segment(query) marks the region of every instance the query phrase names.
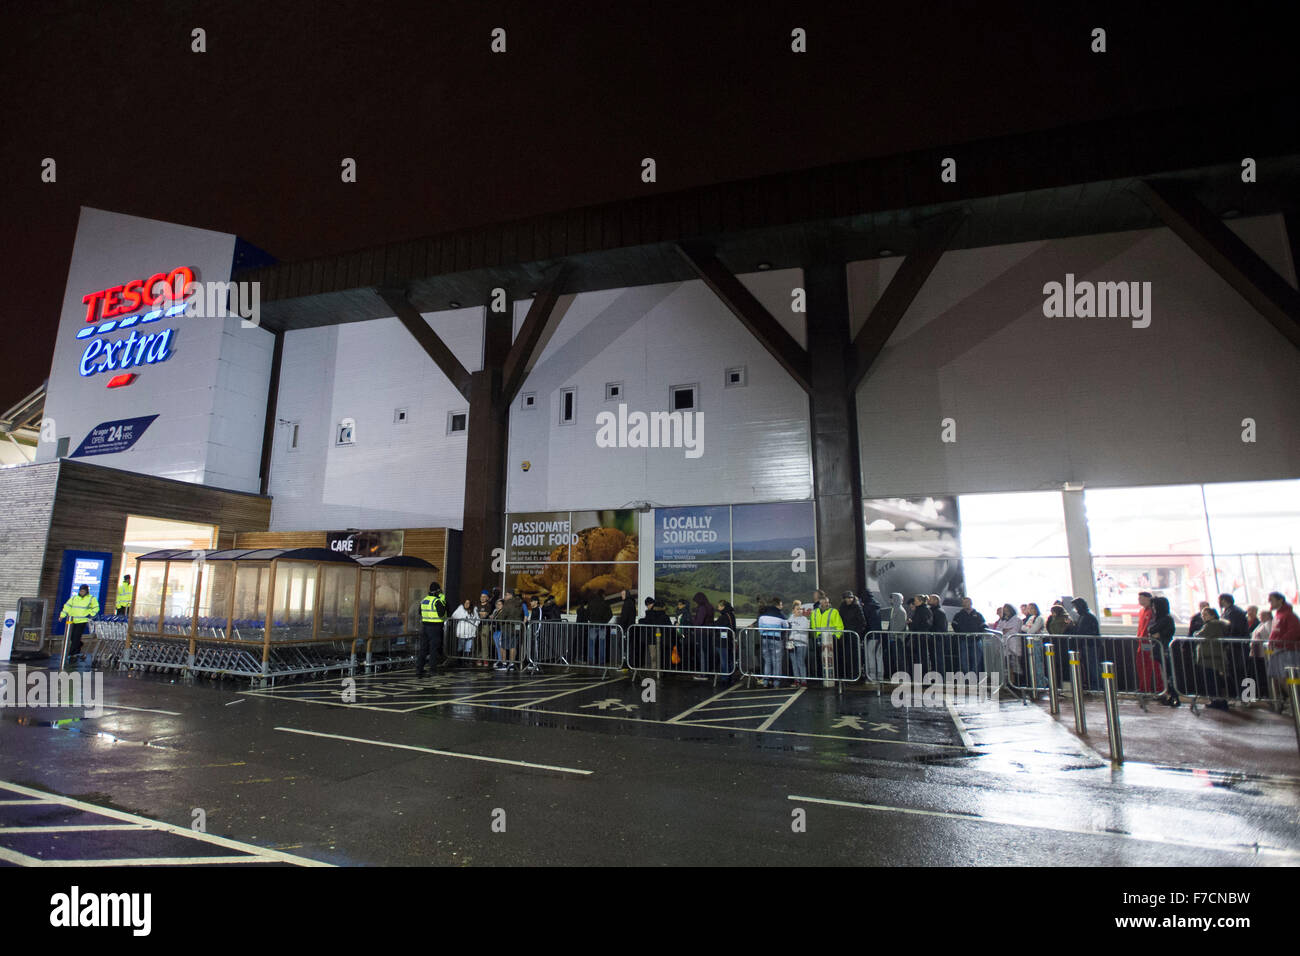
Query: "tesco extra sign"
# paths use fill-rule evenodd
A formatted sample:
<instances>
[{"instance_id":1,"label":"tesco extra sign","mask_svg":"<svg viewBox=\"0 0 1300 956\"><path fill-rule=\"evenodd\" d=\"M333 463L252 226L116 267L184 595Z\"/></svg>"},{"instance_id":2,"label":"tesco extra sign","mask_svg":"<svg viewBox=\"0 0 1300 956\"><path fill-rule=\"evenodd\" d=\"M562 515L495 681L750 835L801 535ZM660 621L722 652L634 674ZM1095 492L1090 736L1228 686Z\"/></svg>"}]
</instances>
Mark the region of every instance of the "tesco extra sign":
<instances>
[{"instance_id":1,"label":"tesco extra sign","mask_svg":"<svg viewBox=\"0 0 1300 956\"><path fill-rule=\"evenodd\" d=\"M124 370L160 363L170 358L175 329L167 328L155 331L147 325L182 313L195 280L195 270L186 265L87 294L81 301L86 305L85 326L77 332L77 339L89 339L80 361L79 370L83 378L114 370L118 372L106 385L111 388L129 385L135 378L137 373Z\"/></svg>"}]
</instances>

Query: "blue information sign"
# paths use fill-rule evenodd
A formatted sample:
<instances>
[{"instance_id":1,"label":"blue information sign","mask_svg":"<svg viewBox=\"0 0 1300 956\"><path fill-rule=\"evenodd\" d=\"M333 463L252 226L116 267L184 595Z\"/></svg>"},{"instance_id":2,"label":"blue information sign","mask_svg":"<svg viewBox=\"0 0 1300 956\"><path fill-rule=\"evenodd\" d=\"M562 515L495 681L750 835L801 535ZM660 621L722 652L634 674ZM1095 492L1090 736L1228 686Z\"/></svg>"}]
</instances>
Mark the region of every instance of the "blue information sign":
<instances>
[{"instance_id":1,"label":"blue information sign","mask_svg":"<svg viewBox=\"0 0 1300 956\"><path fill-rule=\"evenodd\" d=\"M155 414L136 418L106 422L94 427L70 457L81 457L122 452L131 448L149 426L159 416Z\"/></svg>"},{"instance_id":2,"label":"blue information sign","mask_svg":"<svg viewBox=\"0 0 1300 956\"><path fill-rule=\"evenodd\" d=\"M66 601L77 593L81 585L87 585L91 594L98 600L103 614L107 597L108 582L107 578L112 559L110 553L68 550L63 553L57 604L51 616L50 633L57 635L63 634L65 623L58 618Z\"/></svg>"}]
</instances>

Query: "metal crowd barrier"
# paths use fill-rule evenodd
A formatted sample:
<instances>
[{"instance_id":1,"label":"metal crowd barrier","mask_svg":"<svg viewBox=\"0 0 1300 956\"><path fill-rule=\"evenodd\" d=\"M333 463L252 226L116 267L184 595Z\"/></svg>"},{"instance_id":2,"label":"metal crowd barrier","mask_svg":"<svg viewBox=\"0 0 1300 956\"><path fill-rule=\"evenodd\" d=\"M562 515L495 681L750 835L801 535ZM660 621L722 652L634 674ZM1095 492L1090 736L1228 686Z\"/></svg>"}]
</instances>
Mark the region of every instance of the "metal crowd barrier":
<instances>
[{"instance_id":1,"label":"metal crowd barrier","mask_svg":"<svg viewBox=\"0 0 1300 956\"><path fill-rule=\"evenodd\" d=\"M877 684L901 683L894 679L901 673L907 675L909 681L915 682L917 667L923 673L986 675L986 681L996 688L1002 686L1005 678L1004 647L999 635L988 633L880 631L866 634L865 649L868 679Z\"/></svg>"},{"instance_id":2,"label":"metal crowd barrier","mask_svg":"<svg viewBox=\"0 0 1300 956\"><path fill-rule=\"evenodd\" d=\"M732 677L737 667L736 651L737 636L729 627L636 624L627 629L627 662L634 680L638 672L649 672L658 675L679 674L717 680Z\"/></svg>"},{"instance_id":3,"label":"metal crowd barrier","mask_svg":"<svg viewBox=\"0 0 1300 956\"><path fill-rule=\"evenodd\" d=\"M1270 669L1281 674L1274 661L1274 649L1263 642L1244 637L1228 638L1174 637L1169 649L1173 685L1180 695L1190 698L1191 708L1196 711L1200 698L1246 703L1261 702L1280 708L1285 699L1283 680L1270 679Z\"/></svg>"},{"instance_id":4,"label":"metal crowd barrier","mask_svg":"<svg viewBox=\"0 0 1300 956\"><path fill-rule=\"evenodd\" d=\"M444 627L444 658L473 667L495 668L503 664L522 670L541 670L552 668L606 672L623 668L626 660L625 637L619 625L568 622L563 620L519 621L485 619L474 621L474 637L459 633L450 621Z\"/></svg>"},{"instance_id":5,"label":"metal crowd barrier","mask_svg":"<svg viewBox=\"0 0 1300 956\"><path fill-rule=\"evenodd\" d=\"M787 628L773 629L750 626L741 629L738 637L741 673L749 682L754 680L780 682L788 680L827 687L836 686L841 693L845 684L861 680L863 676L863 646L861 635L854 631L828 628L812 628L797 630Z\"/></svg>"},{"instance_id":6,"label":"metal crowd barrier","mask_svg":"<svg viewBox=\"0 0 1300 956\"><path fill-rule=\"evenodd\" d=\"M526 622L523 630L524 656L530 666L543 670L549 666L575 670L598 670L603 673L624 668L626 659L626 639L622 628L615 623L595 624L586 622L552 621Z\"/></svg>"},{"instance_id":7,"label":"metal crowd barrier","mask_svg":"<svg viewBox=\"0 0 1300 956\"><path fill-rule=\"evenodd\" d=\"M1137 699L1144 710L1149 701L1164 694L1167 690L1169 669L1163 644L1153 638L1141 638L1131 635L1052 635L1044 632L1035 635L1011 634L1003 637L1007 660L1007 686L1017 691L1037 692L1047 689L1047 670L1043 645L1051 643L1055 651L1056 690L1062 690L1068 682L1073 693L1072 671L1068 664L1070 650L1077 653L1083 694L1101 697L1105 692L1102 662L1114 662L1114 686L1117 695ZM1035 679L1031 687L1029 678L1031 662L1026 650L1026 637L1033 648L1032 667Z\"/></svg>"}]
</instances>

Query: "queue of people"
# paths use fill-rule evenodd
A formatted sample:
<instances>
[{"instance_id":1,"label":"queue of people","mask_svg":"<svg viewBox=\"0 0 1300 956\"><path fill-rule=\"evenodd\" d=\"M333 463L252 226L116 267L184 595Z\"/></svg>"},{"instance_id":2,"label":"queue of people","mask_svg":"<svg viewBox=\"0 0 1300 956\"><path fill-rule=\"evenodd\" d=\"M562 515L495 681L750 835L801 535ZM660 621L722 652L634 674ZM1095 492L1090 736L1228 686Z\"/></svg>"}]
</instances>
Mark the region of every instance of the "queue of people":
<instances>
[{"instance_id":1,"label":"queue of people","mask_svg":"<svg viewBox=\"0 0 1300 956\"><path fill-rule=\"evenodd\" d=\"M629 659L636 670L689 674L702 681L714 673L729 682L742 658L762 686L823 684L893 673L920 661L929 669L983 670L985 635L1000 636L1012 679L1026 680L1031 671L1045 687L1044 642L1056 637L1061 651L1058 681L1070 680L1066 651L1076 647L1081 679L1093 690L1101 686L1100 663L1129 655L1125 677L1143 692L1165 685L1159 702L1178 707L1182 695L1169 674L1162 675L1159 660L1171 661L1178 629L1166 596L1140 592L1136 650L1126 649L1118 637L1102 637L1099 620L1084 598L1065 595L1044 608L1035 602L1001 605L986 618L967 596L950 616L938 594L892 595L883 609L869 593L842 592L838 604L821 588L808 601L773 595L755 595L756 617L752 631L742 631L729 600L712 601L703 591L671 603L649 596L638 605L635 593L595 594L573 607L572 633L541 628L542 622L566 622L553 595L522 597L507 591L481 591L477 603L466 598L450 617L447 642L457 656L506 672L524 666L524 636L531 634L531 662L621 667L622 662L608 625L615 621L629 638ZM1300 666L1300 623L1283 594L1274 591L1266 608L1238 607L1232 594L1220 594L1217 609L1203 601L1184 632L1196 639L1192 659L1177 662L1185 691L1210 697L1213 709L1227 709L1227 698L1240 693L1240 676L1252 676L1262 687L1283 680L1286 665ZM953 635L932 647L905 640L902 635ZM753 647L740 647L741 639L753 639ZM1033 647L1032 665L1025 650Z\"/></svg>"}]
</instances>

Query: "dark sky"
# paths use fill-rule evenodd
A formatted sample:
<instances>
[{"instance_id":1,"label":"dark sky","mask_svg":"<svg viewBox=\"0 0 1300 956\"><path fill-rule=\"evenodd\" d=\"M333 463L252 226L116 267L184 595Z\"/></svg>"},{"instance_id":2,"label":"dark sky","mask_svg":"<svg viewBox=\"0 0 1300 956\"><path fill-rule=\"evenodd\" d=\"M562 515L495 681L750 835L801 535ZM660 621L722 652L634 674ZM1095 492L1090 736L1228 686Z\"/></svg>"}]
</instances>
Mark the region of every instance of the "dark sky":
<instances>
[{"instance_id":1,"label":"dark sky","mask_svg":"<svg viewBox=\"0 0 1300 956\"><path fill-rule=\"evenodd\" d=\"M1278 4L1164 4L1035 2L938 4L705 2L428 0L422 3L239 0L97 3L59 1L2 5L0 170L4 359L0 412L46 378L81 204L237 234L284 260L295 260L473 225L762 174L1236 96L1295 84L1296 42ZM339 161L349 155L358 161L358 183L341 184ZM1091 28L1107 28L1109 53L1089 53ZM657 159L659 183L641 184L640 159ZM809 53L790 53L790 30L807 29ZM507 29L508 53L489 52L490 30ZM41 160L57 159L58 183L40 182ZM207 53L190 52L192 28L207 30Z\"/></svg>"}]
</instances>

